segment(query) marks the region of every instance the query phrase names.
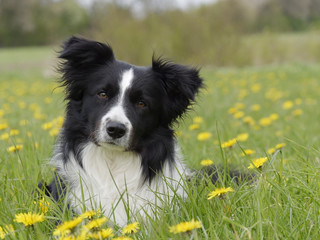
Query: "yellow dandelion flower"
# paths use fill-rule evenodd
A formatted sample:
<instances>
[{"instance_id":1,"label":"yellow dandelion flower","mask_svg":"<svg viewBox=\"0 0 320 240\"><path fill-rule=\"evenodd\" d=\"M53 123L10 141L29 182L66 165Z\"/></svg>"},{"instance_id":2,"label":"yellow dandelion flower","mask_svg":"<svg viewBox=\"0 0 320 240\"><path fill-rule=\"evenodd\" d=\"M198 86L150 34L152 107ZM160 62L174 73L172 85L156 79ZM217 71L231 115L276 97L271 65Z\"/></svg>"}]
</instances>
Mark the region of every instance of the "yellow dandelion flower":
<instances>
[{"instance_id":1,"label":"yellow dandelion flower","mask_svg":"<svg viewBox=\"0 0 320 240\"><path fill-rule=\"evenodd\" d=\"M244 123L250 125L254 125L255 124L255 120L250 116L247 116L242 119Z\"/></svg>"},{"instance_id":2,"label":"yellow dandelion flower","mask_svg":"<svg viewBox=\"0 0 320 240\"><path fill-rule=\"evenodd\" d=\"M87 211L81 214L81 217L86 218L92 219L92 217L97 215L101 213L101 211L99 210L95 211L93 210L89 210L91 211Z\"/></svg>"},{"instance_id":3,"label":"yellow dandelion flower","mask_svg":"<svg viewBox=\"0 0 320 240\"><path fill-rule=\"evenodd\" d=\"M25 109L27 105L26 103L21 101L21 102L18 103L19 108L21 109Z\"/></svg>"},{"instance_id":4,"label":"yellow dandelion flower","mask_svg":"<svg viewBox=\"0 0 320 240\"><path fill-rule=\"evenodd\" d=\"M262 128L258 125L254 125L253 129L256 131L260 130Z\"/></svg>"},{"instance_id":5,"label":"yellow dandelion flower","mask_svg":"<svg viewBox=\"0 0 320 240\"><path fill-rule=\"evenodd\" d=\"M136 232L140 229L139 224L138 222L134 222L134 223L129 224L125 227L122 229L122 233L123 235L125 234L138 233Z\"/></svg>"},{"instance_id":6,"label":"yellow dandelion flower","mask_svg":"<svg viewBox=\"0 0 320 240\"><path fill-rule=\"evenodd\" d=\"M230 187L226 188L218 188L210 193L208 195L208 200L209 200L217 196L221 196L225 194L226 193L230 192L234 192L234 190Z\"/></svg>"},{"instance_id":7,"label":"yellow dandelion flower","mask_svg":"<svg viewBox=\"0 0 320 240\"><path fill-rule=\"evenodd\" d=\"M75 228L77 226L81 223L82 223L83 219L81 216L69 221L67 221L65 222L59 225L58 225L53 233L54 236L58 236L59 235L64 236L69 233L70 233L71 229Z\"/></svg>"},{"instance_id":8,"label":"yellow dandelion flower","mask_svg":"<svg viewBox=\"0 0 320 240\"><path fill-rule=\"evenodd\" d=\"M238 111L240 112L236 112L234 115L234 118L237 119L239 119L243 117L244 116L244 112L242 111Z\"/></svg>"},{"instance_id":9,"label":"yellow dandelion flower","mask_svg":"<svg viewBox=\"0 0 320 240\"><path fill-rule=\"evenodd\" d=\"M264 158L259 158L255 160L249 165L248 169L251 169L263 167L261 166L267 161L267 157L262 157Z\"/></svg>"},{"instance_id":10,"label":"yellow dandelion flower","mask_svg":"<svg viewBox=\"0 0 320 240\"><path fill-rule=\"evenodd\" d=\"M0 137L1 140L5 140L9 139L10 136L9 133L3 133Z\"/></svg>"},{"instance_id":11,"label":"yellow dandelion flower","mask_svg":"<svg viewBox=\"0 0 320 240\"><path fill-rule=\"evenodd\" d=\"M202 227L202 225L200 221L194 221L194 219L190 220L192 221L186 222L182 222L174 226L169 227L169 230L170 232L175 234L180 233L188 232L194 229L197 229Z\"/></svg>"},{"instance_id":12,"label":"yellow dandelion flower","mask_svg":"<svg viewBox=\"0 0 320 240\"><path fill-rule=\"evenodd\" d=\"M40 106L35 103L33 103L29 105L29 109L33 111L39 111L41 109Z\"/></svg>"},{"instance_id":13,"label":"yellow dandelion flower","mask_svg":"<svg viewBox=\"0 0 320 240\"><path fill-rule=\"evenodd\" d=\"M236 138L237 141L243 142L247 140L249 136L249 134L247 133L241 133L243 134L239 134Z\"/></svg>"},{"instance_id":14,"label":"yellow dandelion flower","mask_svg":"<svg viewBox=\"0 0 320 240\"><path fill-rule=\"evenodd\" d=\"M34 204L39 206L39 210L40 209L42 213L47 213L48 211L49 202L47 201L43 198L41 198L38 202L34 201Z\"/></svg>"},{"instance_id":15,"label":"yellow dandelion flower","mask_svg":"<svg viewBox=\"0 0 320 240\"><path fill-rule=\"evenodd\" d=\"M243 153L241 153L241 156L246 156L253 155L255 152L255 150L250 149L246 149L246 151L245 149Z\"/></svg>"},{"instance_id":16,"label":"yellow dandelion flower","mask_svg":"<svg viewBox=\"0 0 320 240\"><path fill-rule=\"evenodd\" d=\"M230 114L234 114L238 112L238 109L234 107L230 108L229 107L228 113Z\"/></svg>"},{"instance_id":17,"label":"yellow dandelion flower","mask_svg":"<svg viewBox=\"0 0 320 240\"><path fill-rule=\"evenodd\" d=\"M11 106L10 105L6 103L7 104L3 104L3 109L5 110L1 111L0 109L0 115L2 116L6 113L11 112Z\"/></svg>"},{"instance_id":18,"label":"yellow dandelion flower","mask_svg":"<svg viewBox=\"0 0 320 240\"><path fill-rule=\"evenodd\" d=\"M262 108L261 107L259 104L255 104L251 106L251 109L254 111L258 111Z\"/></svg>"},{"instance_id":19,"label":"yellow dandelion flower","mask_svg":"<svg viewBox=\"0 0 320 240\"><path fill-rule=\"evenodd\" d=\"M39 222L43 222L45 220L45 216L43 214L39 214L28 212L29 213L24 213L16 214L15 217L14 221L19 223L23 223L26 226L30 226L35 224Z\"/></svg>"},{"instance_id":20,"label":"yellow dandelion flower","mask_svg":"<svg viewBox=\"0 0 320 240\"><path fill-rule=\"evenodd\" d=\"M101 217L103 218L96 219L91 221L82 227L89 230L90 230L94 228L98 228L102 226L104 223L108 221L109 220L105 217Z\"/></svg>"},{"instance_id":21,"label":"yellow dandelion flower","mask_svg":"<svg viewBox=\"0 0 320 240\"><path fill-rule=\"evenodd\" d=\"M199 116L193 118L193 122L197 124L201 124L203 122L203 118Z\"/></svg>"},{"instance_id":22,"label":"yellow dandelion flower","mask_svg":"<svg viewBox=\"0 0 320 240\"><path fill-rule=\"evenodd\" d=\"M214 164L214 162L213 161L209 159L204 159L206 160L203 160L199 163L203 166L209 166Z\"/></svg>"},{"instance_id":23,"label":"yellow dandelion flower","mask_svg":"<svg viewBox=\"0 0 320 240\"><path fill-rule=\"evenodd\" d=\"M0 239L5 239L5 238L7 235L6 231L0 226Z\"/></svg>"},{"instance_id":24,"label":"yellow dandelion flower","mask_svg":"<svg viewBox=\"0 0 320 240\"><path fill-rule=\"evenodd\" d=\"M293 107L294 103L291 101L285 101L282 106L283 109L291 109Z\"/></svg>"},{"instance_id":25,"label":"yellow dandelion flower","mask_svg":"<svg viewBox=\"0 0 320 240\"><path fill-rule=\"evenodd\" d=\"M7 123L4 123L0 124L0 130L3 130L9 127Z\"/></svg>"},{"instance_id":26,"label":"yellow dandelion flower","mask_svg":"<svg viewBox=\"0 0 320 240\"><path fill-rule=\"evenodd\" d=\"M83 240L87 238L82 238L80 237L82 236L78 237L80 236L69 235L67 236L62 236L58 239L61 240L82 240L83 239Z\"/></svg>"},{"instance_id":27,"label":"yellow dandelion flower","mask_svg":"<svg viewBox=\"0 0 320 240\"><path fill-rule=\"evenodd\" d=\"M274 154L276 151L276 149L274 148L269 148L267 151L268 154Z\"/></svg>"},{"instance_id":28,"label":"yellow dandelion flower","mask_svg":"<svg viewBox=\"0 0 320 240\"><path fill-rule=\"evenodd\" d=\"M257 84L253 84L251 87L251 91L254 93L255 93L259 92L261 88L261 84L255 83Z\"/></svg>"},{"instance_id":29,"label":"yellow dandelion flower","mask_svg":"<svg viewBox=\"0 0 320 240\"><path fill-rule=\"evenodd\" d=\"M199 133L197 137L198 141L204 141L208 140L211 136L211 133L207 132L201 132L203 133Z\"/></svg>"},{"instance_id":30,"label":"yellow dandelion flower","mask_svg":"<svg viewBox=\"0 0 320 240\"><path fill-rule=\"evenodd\" d=\"M20 131L16 129L11 129L9 133L10 136L14 136L19 135Z\"/></svg>"},{"instance_id":31,"label":"yellow dandelion flower","mask_svg":"<svg viewBox=\"0 0 320 240\"><path fill-rule=\"evenodd\" d=\"M245 107L246 106L242 103L240 102L236 102L238 103L235 103L234 107L237 109L244 109Z\"/></svg>"},{"instance_id":32,"label":"yellow dandelion flower","mask_svg":"<svg viewBox=\"0 0 320 240\"><path fill-rule=\"evenodd\" d=\"M55 119L57 127L60 128L63 126L64 121L64 117L63 116L59 116L59 117Z\"/></svg>"},{"instance_id":33,"label":"yellow dandelion flower","mask_svg":"<svg viewBox=\"0 0 320 240\"><path fill-rule=\"evenodd\" d=\"M36 119L41 120L45 120L47 116L43 114L40 112L35 112L33 117Z\"/></svg>"},{"instance_id":34,"label":"yellow dandelion flower","mask_svg":"<svg viewBox=\"0 0 320 240\"><path fill-rule=\"evenodd\" d=\"M14 235L15 234L13 225L11 223L10 225L6 225L3 229L0 225L0 239L5 239L6 236L12 234Z\"/></svg>"},{"instance_id":35,"label":"yellow dandelion flower","mask_svg":"<svg viewBox=\"0 0 320 240\"><path fill-rule=\"evenodd\" d=\"M195 130L200 128L200 125L198 124L193 124L189 126L189 130Z\"/></svg>"},{"instance_id":36,"label":"yellow dandelion flower","mask_svg":"<svg viewBox=\"0 0 320 240\"><path fill-rule=\"evenodd\" d=\"M272 114L268 117L273 121L277 120L279 117L279 115L275 113Z\"/></svg>"},{"instance_id":37,"label":"yellow dandelion flower","mask_svg":"<svg viewBox=\"0 0 320 240\"><path fill-rule=\"evenodd\" d=\"M302 99L301 98L297 98L296 100L295 98L295 104L297 105L301 105L302 103Z\"/></svg>"},{"instance_id":38,"label":"yellow dandelion flower","mask_svg":"<svg viewBox=\"0 0 320 240\"><path fill-rule=\"evenodd\" d=\"M7 148L7 151L10 152L16 152L20 151L23 147L23 145L19 144L20 145L11 146Z\"/></svg>"},{"instance_id":39,"label":"yellow dandelion flower","mask_svg":"<svg viewBox=\"0 0 320 240\"><path fill-rule=\"evenodd\" d=\"M24 119L25 120L20 120L19 123L20 126L24 126L28 125L29 121Z\"/></svg>"},{"instance_id":40,"label":"yellow dandelion flower","mask_svg":"<svg viewBox=\"0 0 320 240\"><path fill-rule=\"evenodd\" d=\"M222 148L226 148L230 147L230 148L234 146L236 144L237 140L238 139L234 138L230 140L222 143L221 146Z\"/></svg>"},{"instance_id":41,"label":"yellow dandelion flower","mask_svg":"<svg viewBox=\"0 0 320 240\"><path fill-rule=\"evenodd\" d=\"M276 149L280 149L286 146L286 143L280 143L275 146Z\"/></svg>"},{"instance_id":42,"label":"yellow dandelion flower","mask_svg":"<svg viewBox=\"0 0 320 240\"><path fill-rule=\"evenodd\" d=\"M60 129L58 128L53 128L49 133L50 136L57 136L59 133Z\"/></svg>"},{"instance_id":43,"label":"yellow dandelion flower","mask_svg":"<svg viewBox=\"0 0 320 240\"><path fill-rule=\"evenodd\" d=\"M303 114L303 111L301 109L297 109L293 111L292 114L294 116L299 116Z\"/></svg>"},{"instance_id":44,"label":"yellow dandelion flower","mask_svg":"<svg viewBox=\"0 0 320 240\"><path fill-rule=\"evenodd\" d=\"M44 101L46 104L50 104L52 102L52 98L46 97L44 100Z\"/></svg>"},{"instance_id":45,"label":"yellow dandelion flower","mask_svg":"<svg viewBox=\"0 0 320 240\"><path fill-rule=\"evenodd\" d=\"M6 233L0 225L0 239L4 239L5 238L7 234Z\"/></svg>"},{"instance_id":46,"label":"yellow dandelion flower","mask_svg":"<svg viewBox=\"0 0 320 240\"><path fill-rule=\"evenodd\" d=\"M87 237L95 239L102 239L109 238L114 236L113 231L113 229L111 228L106 228L108 229L103 229L99 231L92 233L87 234Z\"/></svg>"},{"instance_id":47,"label":"yellow dandelion flower","mask_svg":"<svg viewBox=\"0 0 320 240\"><path fill-rule=\"evenodd\" d=\"M262 118L259 120L259 124L262 126L269 126L272 122L273 121L269 118L265 117L266 118Z\"/></svg>"},{"instance_id":48,"label":"yellow dandelion flower","mask_svg":"<svg viewBox=\"0 0 320 240\"><path fill-rule=\"evenodd\" d=\"M112 239L114 240L134 240L130 237L125 236L122 236L118 237Z\"/></svg>"},{"instance_id":49,"label":"yellow dandelion flower","mask_svg":"<svg viewBox=\"0 0 320 240\"><path fill-rule=\"evenodd\" d=\"M243 99L245 97L249 94L247 90L245 89L241 89L238 95L239 100Z\"/></svg>"},{"instance_id":50,"label":"yellow dandelion flower","mask_svg":"<svg viewBox=\"0 0 320 240\"><path fill-rule=\"evenodd\" d=\"M48 130L52 128L53 127L53 123L51 122L47 122L49 123L45 123L42 125L42 129L44 130Z\"/></svg>"}]
</instances>

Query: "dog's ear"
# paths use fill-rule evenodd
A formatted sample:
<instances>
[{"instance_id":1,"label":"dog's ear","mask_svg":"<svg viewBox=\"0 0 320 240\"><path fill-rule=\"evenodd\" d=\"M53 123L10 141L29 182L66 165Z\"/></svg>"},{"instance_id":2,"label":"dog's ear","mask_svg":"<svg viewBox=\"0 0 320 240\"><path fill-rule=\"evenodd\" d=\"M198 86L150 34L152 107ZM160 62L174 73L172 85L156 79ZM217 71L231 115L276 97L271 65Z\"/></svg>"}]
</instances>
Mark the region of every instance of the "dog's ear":
<instances>
[{"instance_id":1,"label":"dog's ear","mask_svg":"<svg viewBox=\"0 0 320 240\"><path fill-rule=\"evenodd\" d=\"M69 67L83 67L100 64L105 64L109 61L114 60L114 55L111 47L107 45L102 43L81 38L73 36L64 43L63 48L60 54L59 58L66 60L65 65L69 65Z\"/></svg>"},{"instance_id":2,"label":"dog's ear","mask_svg":"<svg viewBox=\"0 0 320 240\"><path fill-rule=\"evenodd\" d=\"M85 82L88 81L88 74L92 73L94 68L107 64L115 59L111 47L105 44L98 42L89 40L82 38L76 37L72 37L64 43L62 51L60 53L59 58L63 60L60 64L58 71L62 73L61 86L65 88L66 95L66 99L78 100L81 99Z\"/></svg>"},{"instance_id":3,"label":"dog's ear","mask_svg":"<svg viewBox=\"0 0 320 240\"><path fill-rule=\"evenodd\" d=\"M166 92L168 101L165 106L167 115L165 120L169 125L184 114L189 108L192 104L194 100L196 95L201 87L203 87L203 81L199 75L199 69L187 66L176 64L159 58L157 59L153 58L152 66L152 70L158 75L162 82L164 88Z\"/></svg>"}]
</instances>

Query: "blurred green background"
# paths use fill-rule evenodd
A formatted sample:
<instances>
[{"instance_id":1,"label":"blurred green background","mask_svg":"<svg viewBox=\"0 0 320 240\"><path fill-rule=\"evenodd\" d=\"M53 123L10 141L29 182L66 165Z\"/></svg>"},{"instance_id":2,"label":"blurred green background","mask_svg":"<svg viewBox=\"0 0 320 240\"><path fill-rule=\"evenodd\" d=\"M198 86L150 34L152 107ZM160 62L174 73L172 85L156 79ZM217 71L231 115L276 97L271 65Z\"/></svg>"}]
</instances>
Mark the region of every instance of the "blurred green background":
<instances>
[{"instance_id":1,"label":"blurred green background","mask_svg":"<svg viewBox=\"0 0 320 240\"><path fill-rule=\"evenodd\" d=\"M118 58L139 65L150 65L152 52L185 63L206 66L242 66L274 64L290 62L318 62L320 58L320 0L214 0L201 4L195 0L169 1L143 0L38 0L0 0L0 48L23 46L59 46L63 40L72 35L80 35L112 44Z\"/></svg>"}]
</instances>

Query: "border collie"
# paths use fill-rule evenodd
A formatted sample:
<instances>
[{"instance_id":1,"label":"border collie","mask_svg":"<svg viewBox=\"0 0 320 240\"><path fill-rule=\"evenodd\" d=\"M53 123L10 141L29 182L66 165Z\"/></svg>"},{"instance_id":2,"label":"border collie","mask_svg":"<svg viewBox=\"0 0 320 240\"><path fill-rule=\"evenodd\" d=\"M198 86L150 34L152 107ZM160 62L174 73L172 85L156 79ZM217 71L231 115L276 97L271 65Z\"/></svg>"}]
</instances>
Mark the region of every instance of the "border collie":
<instances>
[{"instance_id":1,"label":"border collie","mask_svg":"<svg viewBox=\"0 0 320 240\"><path fill-rule=\"evenodd\" d=\"M199 70L195 68L177 64L153 57L152 66L140 67L116 59L110 46L98 42L72 36L64 45L59 58L63 60L59 69L62 74L61 84L65 89L67 104L65 122L57 141L51 163L56 168L56 178L46 189L54 199L58 202L64 194L70 206L76 212L86 209L101 209L109 219L120 225L125 225L130 218L139 216L144 217L154 211L153 207L160 206L165 198L170 200L175 194L184 195L184 184L190 173L183 163L179 148L172 127L173 123L181 117L192 104L203 82L199 75Z\"/></svg>"}]
</instances>

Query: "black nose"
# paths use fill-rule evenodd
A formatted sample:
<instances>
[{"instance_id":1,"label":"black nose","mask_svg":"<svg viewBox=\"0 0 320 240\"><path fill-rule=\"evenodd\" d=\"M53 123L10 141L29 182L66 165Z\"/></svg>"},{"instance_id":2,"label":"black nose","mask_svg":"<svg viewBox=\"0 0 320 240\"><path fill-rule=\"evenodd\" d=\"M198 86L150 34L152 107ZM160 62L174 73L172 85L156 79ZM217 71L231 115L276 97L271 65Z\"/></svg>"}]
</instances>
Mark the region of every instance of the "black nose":
<instances>
[{"instance_id":1,"label":"black nose","mask_svg":"<svg viewBox=\"0 0 320 240\"><path fill-rule=\"evenodd\" d=\"M125 135L126 131L126 128L124 124L117 122L112 121L106 124L108 125L106 126L108 135L114 139L120 138Z\"/></svg>"}]
</instances>

